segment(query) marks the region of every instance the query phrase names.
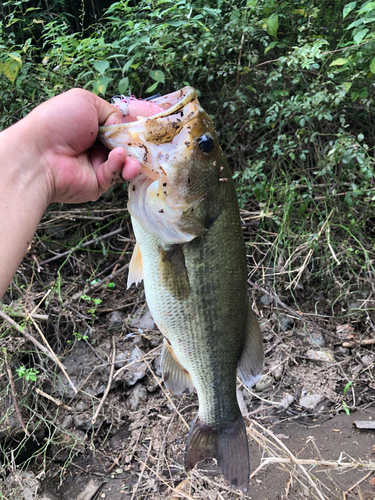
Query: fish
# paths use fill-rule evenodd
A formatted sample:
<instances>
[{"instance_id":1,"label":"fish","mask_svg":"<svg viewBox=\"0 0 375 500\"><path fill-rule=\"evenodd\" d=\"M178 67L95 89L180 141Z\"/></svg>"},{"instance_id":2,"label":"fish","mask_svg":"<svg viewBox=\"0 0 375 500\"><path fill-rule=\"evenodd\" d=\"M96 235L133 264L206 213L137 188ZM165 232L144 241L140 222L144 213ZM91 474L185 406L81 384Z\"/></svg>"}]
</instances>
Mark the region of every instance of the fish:
<instances>
[{"instance_id":1,"label":"fish","mask_svg":"<svg viewBox=\"0 0 375 500\"><path fill-rule=\"evenodd\" d=\"M129 267L128 286L143 279L147 303L156 324L164 337L161 358L161 369L165 385L173 394L188 394L196 390L199 402L198 414L191 425L185 452L185 467L188 471L205 458L215 458L225 479L233 486L247 492L249 485L249 451L245 423L238 405L236 391L237 369L245 386L251 387L259 380L264 366L262 334L248 298L246 255L236 191L229 167L215 132L213 121L200 105L196 90L190 86L139 104L126 97L114 103L124 112L124 123L99 127L99 140L109 148L124 147L128 155L140 161L142 167L140 175L129 184L128 206L137 243ZM129 108L133 112L129 121Z\"/></svg>"}]
</instances>

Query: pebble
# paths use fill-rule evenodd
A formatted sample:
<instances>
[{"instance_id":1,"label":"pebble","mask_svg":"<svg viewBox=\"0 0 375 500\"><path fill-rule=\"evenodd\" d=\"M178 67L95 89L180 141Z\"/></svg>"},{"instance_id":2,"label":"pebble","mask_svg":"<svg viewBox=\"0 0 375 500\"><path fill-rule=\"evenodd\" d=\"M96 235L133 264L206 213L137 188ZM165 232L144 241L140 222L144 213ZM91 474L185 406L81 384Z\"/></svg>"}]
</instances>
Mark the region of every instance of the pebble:
<instances>
[{"instance_id":1,"label":"pebble","mask_svg":"<svg viewBox=\"0 0 375 500\"><path fill-rule=\"evenodd\" d=\"M308 410L314 410L317 406L320 403L324 400L324 396L321 394L318 393L314 394L309 394L303 395L301 397L299 401L299 405L304 408ZM302 394L305 392L303 391L302 390Z\"/></svg>"},{"instance_id":2,"label":"pebble","mask_svg":"<svg viewBox=\"0 0 375 500\"><path fill-rule=\"evenodd\" d=\"M361 358L361 362L366 366L369 366L373 364L374 364L374 355L365 355Z\"/></svg>"},{"instance_id":3,"label":"pebble","mask_svg":"<svg viewBox=\"0 0 375 500\"><path fill-rule=\"evenodd\" d=\"M328 352L320 350L318 351L311 349L310 349L306 351L306 357L312 360L319 361L330 361L332 362L333 360L331 356Z\"/></svg>"},{"instance_id":4,"label":"pebble","mask_svg":"<svg viewBox=\"0 0 375 500\"><path fill-rule=\"evenodd\" d=\"M281 378L282 377L284 364L283 364L281 359L278 359L270 368L270 372L275 380L280 380Z\"/></svg>"},{"instance_id":5,"label":"pebble","mask_svg":"<svg viewBox=\"0 0 375 500\"><path fill-rule=\"evenodd\" d=\"M68 429L72 427L73 421L73 417L71 415L67 415L60 426L64 429Z\"/></svg>"},{"instance_id":6,"label":"pebble","mask_svg":"<svg viewBox=\"0 0 375 500\"><path fill-rule=\"evenodd\" d=\"M120 353L119 352L116 356L115 361L115 368L118 369L123 367L129 360L130 352L128 351Z\"/></svg>"},{"instance_id":7,"label":"pebble","mask_svg":"<svg viewBox=\"0 0 375 500\"><path fill-rule=\"evenodd\" d=\"M323 335L323 334L318 331L309 332L305 330L295 330L294 333L295 335L303 340L308 342L312 345L320 347L325 347L326 345L326 341Z\"/></svg>"},{"instance_id":8,"label":"pebble","mask_svg":"<svg viewBox=\"0 0 375 500\"><path fill-rule=\"evenodd\" d=\"M311 332L309 336L307 337L310 343L319 347L324 347L326 346L326 342L325 338L323 334L319 332Z\"/></svg>"},{"instance_id":9,"label":"pebble","mask_svg":"<svg viewBox=\"0 0 375 500\"><path fill-rule=\"evenodd\" d=\"M280 405L282 407L286 410L294 401L294 397L292 395L288 394L286 394L284 398L281 400Z\"/></svg>"},{"instance_id":10,"label":"pebble","mask_svg":"<svg viewBox=\"0 0 375 500\"><path fill-rule=\"evenodd\" d=\"M272 304L273 300L273 298L267 294L264 294L260 299L259 301L260 305L265 306L270 306Z\"/></svg>"},{"instance_id":11,"label":"pebble","mask_svg":"<svg viewBox=\"0 0 375 500\"><path fill-rule=\"evenodd\" d=\"M339 347L337 348L339 349L337 349L339 353L345 355L349 355L349 349L345 348L341 346Z\"/></svg>"},{"instance_id":12,"label":"pebble","mask_svg":"<svg viewBox=\"0 0 375 500\"><path fill-rule=\"evenodd\" d=\"M284 332L289 329L291 324L292 324L292 319L286 316L281 316L279 320L279 329Z\"/></svg>"},{"instance_id":13,"label":"pebble","mask_svg":"<svg viewBox=\"0 0 375 500\"><path fill-rule=\"evenodd\" d=\"M108 329L115 329L122 328L123 325L125 320L125 315L122 311L116 310L109 315L108 324Z\"/></svg>"},{"instance_id":14,"label":"pebble","mask_svg":"<svg viewBox=\"0 0 375 500\"><path fill-rule=\"evenodd\" d=\"M255 387L255 389L257 392L261 392L267 389L272 386L273 382L273 378L269 376L265 375L263 375L257 383Z\"/></svg>"},{"instance_id":15,"label":"pebble","mask_svg":"<svg viewBox=\"0 0 375 500\"><path fill-rule=\"evenodd\" d=\"M125 381L129 386L133 386L146 375L147 366L144 362L140 361L128 367L124 376ZM129 363L133 362L139 359L146 354L139 348L135 347L132 351L129 359Z\"/></svg>"},{"instance_id":16,"label":"pebble","mask_svg":"<svg viewBox=\"0 0 375 500\"><path fill-rule=\"evenodd\" d=\"M155 327L154 321L152 317L151 313L149 310L141 316L135 317L131 322L130 326L135 327L133 328L148 329L154 329Z\"/></svg>"}]
</instances>

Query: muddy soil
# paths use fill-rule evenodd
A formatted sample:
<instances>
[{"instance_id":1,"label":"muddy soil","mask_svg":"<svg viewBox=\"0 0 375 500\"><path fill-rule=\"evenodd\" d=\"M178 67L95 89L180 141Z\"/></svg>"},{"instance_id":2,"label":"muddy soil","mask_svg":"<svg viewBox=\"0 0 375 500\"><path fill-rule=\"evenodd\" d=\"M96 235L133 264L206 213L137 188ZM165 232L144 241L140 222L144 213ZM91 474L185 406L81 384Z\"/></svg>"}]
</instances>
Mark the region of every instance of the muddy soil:
<instances>
[{"instance_id":1,"label":"muddy soil","mask_svg":"<svg viewBox=\"0 0 375 500\"><path fill-rule=\"evenodd\" d=\"M230 488L223 479L214 461L201 462L188 476L183 468L184 450L189 427L198 409L197 396L173 396L164 389L159 368L161 337L147 309L142 286L126 289L127 267L135 241L125 211L125 201L114 205L108 198L84 208L57 207L45 216L30 250L5 298L2 310L18 324L24 327L25 315L33 310L34 317L25 330L59 358L59 363L5 321L0 328L2 344L7 353L7 363L3 363L0 381L0 446L2 457L0 499L83 500L107 499L119 500L175 498L220 499L250 498L256 500L297 499L306 498L371 500L375 498L375 429L358 430L354 422L365 421L370 428L375 419L374 339L373 312L366 305L371 293L371 284L348 297L338 290L336 295L305 285L291 293L273 277L264 280L264 267L254 274L254 251L249 262L251 276L250 295L263 332L266 357L264 376L251 392L238 381L238 400L247 423L252 471L250 491L244 495ZM259 230L244 223L246 242L252 241ZM61 255L84 240L93 243L65 255ZM20 366L28 370L28 375L19 376ZM15 390L9 385L10 377L8 367L11 371Z\"/></svg>"}]
</instances>

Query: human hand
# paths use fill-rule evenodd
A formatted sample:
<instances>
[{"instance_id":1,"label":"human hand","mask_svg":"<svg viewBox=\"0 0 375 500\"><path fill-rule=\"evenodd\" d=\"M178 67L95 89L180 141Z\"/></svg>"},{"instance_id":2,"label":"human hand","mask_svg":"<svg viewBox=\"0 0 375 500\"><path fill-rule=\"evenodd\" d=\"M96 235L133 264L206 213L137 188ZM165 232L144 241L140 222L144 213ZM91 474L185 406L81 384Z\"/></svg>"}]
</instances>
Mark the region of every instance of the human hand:
<instances>
[{"instance_id":1,"label":"human hand","mask_svg":"<svg viewBox=\"0 0 375 500\"><path fill-rule=\"evenodd\" d=\"M122 122L122 115L119 110L94 94L81 89L72 89L47 101L35 109L15 126L23 127L23 137L31 143L30 149L34 152L31 156L43 173L46 183L47 203L58 202L78 203L95 200L115 183L135 178L140 173L140 165L138 161L127 157L125 149L117 148L110 152L106 147L96 141L99 124L116 124Z\"/></svg>"}]
</instances>

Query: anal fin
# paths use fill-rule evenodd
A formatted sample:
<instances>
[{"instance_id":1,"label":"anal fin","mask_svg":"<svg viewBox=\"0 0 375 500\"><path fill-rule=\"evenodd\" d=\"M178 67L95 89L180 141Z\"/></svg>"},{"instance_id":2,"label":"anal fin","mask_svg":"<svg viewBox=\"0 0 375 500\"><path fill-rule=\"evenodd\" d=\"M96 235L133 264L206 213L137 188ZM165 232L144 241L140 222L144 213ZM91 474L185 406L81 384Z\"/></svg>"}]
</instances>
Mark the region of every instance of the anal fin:
<instances>
[{"instance_id":1,"label":"anal fin","mask_svg":"<svg viewBox=\"0 0 375 500\"><path fill-rule=\"evenodd\" d=\"M239 360L238 367L239 373L244 384L250 388L256 384L260 377L264 367L264 355L262 334L259 325L249 303L248 306L245 337L243 349Z\"/></svg>"},{"instance_id":2,"label":"anal fin","mask_svg":"<svg viewBox=\"0 0 375 500\"><path fill-rule=\"evenodd\" d=\"M191 470L196 464L206 458L216 458L224 477L234 487L247 491L249 487L249 475L250 469L247 437L245 424L241 415L232 423L222 428L213 428L204 423L198 416L194 421L191 426L187 442L185 460L185 467L187 471Z\"/></svg>"},{"instance_id":3,"label":"anal fin","mask_svg":"<svg viewBox=\"0 0 375 500\"><path fill-rule=\"evenodd\" d=\"M180 365L173 351L171 346L166 339L164 339L161 356L161 369L166 387L175 394L188 394L194 391L194 385L189 373Z\"/></svg>"},{"instance_id":4,"label":"anal fin","mask_svg":"<svg viewBox=\"0 0 375 500\"><path fill-rule=\"evenodd\" d=\"M131 260L129 266L128 278L127 283L127 288L128 290L133 283L137 284L143 280L143 268L142 257L138 241L135 246Z\"/></svg>"}]
</instances>

